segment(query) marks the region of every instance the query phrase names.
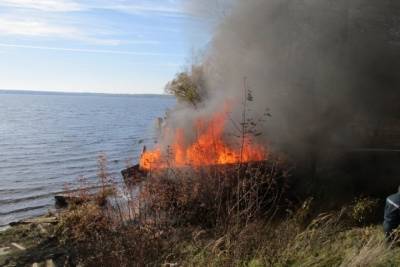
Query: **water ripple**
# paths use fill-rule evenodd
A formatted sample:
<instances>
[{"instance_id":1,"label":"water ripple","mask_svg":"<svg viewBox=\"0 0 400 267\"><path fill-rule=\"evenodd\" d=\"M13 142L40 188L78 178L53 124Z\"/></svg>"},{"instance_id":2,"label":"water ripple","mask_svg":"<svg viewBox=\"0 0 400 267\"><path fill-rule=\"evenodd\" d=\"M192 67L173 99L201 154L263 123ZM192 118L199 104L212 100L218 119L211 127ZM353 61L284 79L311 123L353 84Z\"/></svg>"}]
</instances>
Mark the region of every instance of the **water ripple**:
<instances>
[{"instance_id":1,"label":"water ripple","mask_svg":"<svg viewBox=\"0 0 400 267\"><path fill-rule=\"evenodd\" d=\"M165 111L176 103L173 98L159 97L136 97L93 95L46 95L24 94L5 94L0 92L0 226L13 221L31 217L44 213L53 206L53 196L65 190L65 185L69 184L70 189L78 186L77 178L82 175L88 178L91 184L96 183L97 163L98 154L106 153L109 164L109 172L120 180L120 170L126 167L128 159L135 162L141 150L143 144L153 144L154 136L152 129L155 119L164 115Z\"/></svg>"}]
</instances>

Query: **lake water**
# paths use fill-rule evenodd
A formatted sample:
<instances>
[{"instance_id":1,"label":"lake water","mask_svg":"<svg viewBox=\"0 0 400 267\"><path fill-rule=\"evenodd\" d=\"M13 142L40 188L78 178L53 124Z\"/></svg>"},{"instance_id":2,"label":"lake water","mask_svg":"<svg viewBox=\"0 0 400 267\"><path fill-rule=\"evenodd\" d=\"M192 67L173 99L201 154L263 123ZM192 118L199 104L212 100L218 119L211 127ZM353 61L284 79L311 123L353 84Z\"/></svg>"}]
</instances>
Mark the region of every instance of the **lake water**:
<instances>
[{"instance_id":1,"label":"lake water","mask_svg":"<svg viewBox=\"0 0 400 267\"><path fill-rule=\"evenodd\" d=\"M13 94L0 92L0 226L4 226L10 222L43 214L54 207L54 195L65 190L67 183L71 189L78 184L78 177L83 176L90 181L95 181L97 170L97 157L104 152L108 159L108 166L109 170L117 180L121 178L120 171L127 166L128 162L135 163L144 143L151 144L154 140L154 126L156 118L164 115L165 111L176 103L173 98L164 96L123 96L101 95L57 94L25 94L17 93Z\"/></svg>"}]
</instances>

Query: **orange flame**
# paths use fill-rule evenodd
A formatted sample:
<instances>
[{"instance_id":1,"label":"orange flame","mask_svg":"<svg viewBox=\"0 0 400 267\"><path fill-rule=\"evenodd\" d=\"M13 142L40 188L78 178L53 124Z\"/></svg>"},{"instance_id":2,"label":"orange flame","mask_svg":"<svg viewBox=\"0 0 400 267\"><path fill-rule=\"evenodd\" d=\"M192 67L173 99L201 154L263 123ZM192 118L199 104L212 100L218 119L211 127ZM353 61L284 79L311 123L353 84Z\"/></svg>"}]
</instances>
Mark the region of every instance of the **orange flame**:
<instances>
[{"instance_id":1,"label":"orange flame","mask_svg":"<svg viewBox=\"0 0 400 267\"><path fill-rule=\"evenodd\" d=\"M141 155L140 166L142 170L163 169L169 167L177 167L190 166L195 167L225 164L231 164L265 160L267 157L267 150L261 145L254 144L249 136L244 136L237 145L229 145L224 137L224 128L228 117L227 112L218 112L211 119L201 118L197 119L194 124L194 128L197 138L192 142L188 144L185 135L184 129L180 128L175 130L172 144L169 150L164 153L159 146L151 151L146 151Z\"/></svg>"}]
</instances>

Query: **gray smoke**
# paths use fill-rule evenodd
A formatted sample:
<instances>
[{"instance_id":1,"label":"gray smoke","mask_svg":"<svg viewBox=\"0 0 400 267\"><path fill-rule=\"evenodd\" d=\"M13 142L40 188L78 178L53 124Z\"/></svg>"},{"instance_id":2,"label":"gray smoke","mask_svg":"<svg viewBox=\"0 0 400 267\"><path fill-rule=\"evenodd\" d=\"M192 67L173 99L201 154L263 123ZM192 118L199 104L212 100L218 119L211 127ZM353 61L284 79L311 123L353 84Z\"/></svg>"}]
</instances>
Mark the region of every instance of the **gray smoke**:
<instances>
[{"instance_id":1,"label":"gray smoke","mask_svg":"<svg viewBox=\"0 0 400 267\"><path fill-rule=\"evenodd\" d=\"M204 59L207 98L203 112L215 111L227 99L241 99L243 92L243 80L247 76L248 85L253 93L254 99L250 107L252 116L262 115L268 107L272 115L263 127L264 137L273 147L294 152L324 154L331 148L349 148L368 147L373 145L368 137L382 126L390 118L399 116L400 82L400 2L391 0L250 0L246 1L223 1L223 5L231 6L225 13L217 12L221 19L215 31ZM206 6L213 8L212 1L197 1L203 14ZM240 104L233 116L240 116ZM180 113L180 120L185 117Z\"/></svg>"}]
</instances>

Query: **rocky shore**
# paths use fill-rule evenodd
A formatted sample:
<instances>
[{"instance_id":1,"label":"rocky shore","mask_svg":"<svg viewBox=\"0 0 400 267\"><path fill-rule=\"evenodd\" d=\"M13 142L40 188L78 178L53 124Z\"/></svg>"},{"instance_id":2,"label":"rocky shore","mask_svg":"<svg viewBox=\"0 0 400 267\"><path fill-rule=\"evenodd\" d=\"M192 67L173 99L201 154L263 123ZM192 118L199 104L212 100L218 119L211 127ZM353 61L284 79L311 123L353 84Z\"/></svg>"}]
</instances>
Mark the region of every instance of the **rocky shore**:
<instances>
[{"instance_id":1,"label":"rocky shore","mask_svg":"<svg viewBox=\"0 0 400 267\"><path fill-rule=\"evenodd\" d=\"M10 224L10 227L0 232L0 266L8 267L15 266L30 266L35 267L44 266L48 267L57 266L64 266L68 261L68 250L59 246L59 243L55 236L57 229L57 225L59 221L57 216L53 214L49 214L44 216L32 219L25 220Z\"/></svg>"}]
</instances>

